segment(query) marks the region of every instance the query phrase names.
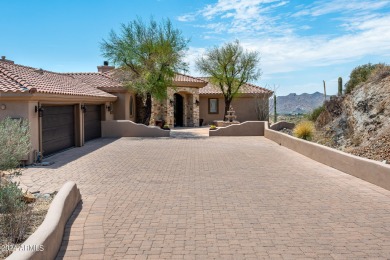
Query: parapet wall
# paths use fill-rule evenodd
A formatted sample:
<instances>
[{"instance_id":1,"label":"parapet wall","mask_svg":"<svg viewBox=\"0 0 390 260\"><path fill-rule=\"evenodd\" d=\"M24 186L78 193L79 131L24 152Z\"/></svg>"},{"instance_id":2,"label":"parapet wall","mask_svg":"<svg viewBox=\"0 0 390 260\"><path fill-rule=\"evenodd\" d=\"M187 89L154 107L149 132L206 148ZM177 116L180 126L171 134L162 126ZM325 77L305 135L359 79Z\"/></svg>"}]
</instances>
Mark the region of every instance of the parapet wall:
<instances>
[{"instance_id":1,"label":"parapet wall","mask_svg":"<svg viewBox=\"0 0 390 260\"><path fill-rule=\"evenodd\" d=\"M390 191L390 165L356 156L321 145L300 139L269 129L267 124L265 124L264 136L269 139L279 144L319 162L351 175L381 187Z\"/></svg>"},{"instance_id":2,"label":"parapet wall","mask_svg":"<svg viewBox=\"0 0 390 260\"><path fill-rule=\"evenodd\" d=\"M162 130L161 128L154 126L147 126L142 124L138 124L128 120L113 120L109 121L101 121L102 133L102 137L170 137L170 130Z\"/></svg>"},{"instance_id":3,"label":"parapet wall","mask_svg":"<svg viewBox=\"0 0 390 260\"><path fill-rule=\"evenodd\" d=\"M269 123L268 122L260 121L247 121L240 124L236 124L225 127L222 127L215 130L209 130L209 136L264 136L264 125Z\"/></svg>"}]
</instances>

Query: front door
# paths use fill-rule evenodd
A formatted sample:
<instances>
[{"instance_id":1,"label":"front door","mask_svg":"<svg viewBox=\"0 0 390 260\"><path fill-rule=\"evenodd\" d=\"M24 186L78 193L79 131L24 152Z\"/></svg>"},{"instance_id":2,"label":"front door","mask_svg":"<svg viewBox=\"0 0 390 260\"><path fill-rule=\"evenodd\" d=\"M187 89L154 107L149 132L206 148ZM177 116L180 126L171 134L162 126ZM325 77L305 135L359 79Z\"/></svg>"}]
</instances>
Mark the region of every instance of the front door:
<instances>
[{"instance_id":1,"label":"front door","mask_svg":"<svg viewBox=\"0 0 390 260\"><path fill-rule=\"evenodd\" d=\"M174 126L183 126L183 97L179 94L175 93L177 94L174 94Z\"/></svg>"}]
</instances>

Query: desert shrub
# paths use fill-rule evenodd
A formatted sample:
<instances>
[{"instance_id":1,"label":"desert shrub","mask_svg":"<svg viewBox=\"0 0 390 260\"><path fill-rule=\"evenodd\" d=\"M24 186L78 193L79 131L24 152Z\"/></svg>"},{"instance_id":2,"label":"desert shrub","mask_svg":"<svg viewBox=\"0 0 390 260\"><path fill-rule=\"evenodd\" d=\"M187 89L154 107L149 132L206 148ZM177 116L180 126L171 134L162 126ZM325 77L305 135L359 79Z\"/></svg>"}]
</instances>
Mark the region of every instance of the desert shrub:
<instances>
[{"instance_id":1,"label":"desert shrub","mask_svg":"<svg viewBox=\"0 0 390 260\"><path fill-rule=\"evenodd\" d=\"M311 121L315 122L320 115L325 109L324 106L319 106L321 107L316 108L308 115L308 119Z\"/></svg>"},{"instance_id":2,"label":"desert shrub","mask_svg":"<svg viewBox=\"0 0 390 260\"><path fill-rule=\"evenodd\" d=\"M19 165L21 160L27 155L29 151L31 146L29 130L29 124L27 120L17 119L12 119L8 117L0 121L0 171L11 170L17 168Z\"/></svg>"},{"instance_id":3,"label":"desert shrub","mask_svg":"<svg viewBox=\"0 0 390 260\"><path fill-rule=\"evenodd\" d=\"M10 182L0 185L0 235L3 240L2 242L7 244L11 244L18 243L24 239L28 230L30 226L30 222L32 214L32 210L30 206L25 203L22 199L23 193L20 188L18 188L17 184Z\"/></svg>"},{"instance_id":4,"label":"desert shrub","mask_svg":"<svg viewBox=\"0 0 390 260\"><path fill-rule=\"evenodd\" d=\"M313 136L315 131L315 127L313 122L309 121L303 121L299 123L298 123L294 129L293 130L293 135L296 137L306 140L311 140Z\"/></svg>"},{"instance_id":5,"label":"desert shrub","mask_svg":"<svg viewBox=\"0 0 390 260\"><path fill-rule=\"evenodd\" d=\"M390 66L383 63L379 63L381 64L377 64L375 68L371 73L368 80L370 81L377 82L378 82L385 78L390 76Z\"/></svg>"},{"instance_id":6,"label":"desert shrub","mask_svg":"<svg viewBox=\"0 0 390 260\"><path fill-rule=\"evenodd\" d=\"M216 130L218 128L214 125L210 125L210 130Z\"/></svg>"},{"instance_id":7,"label":"desert shrub","mask_svg":"<svg viewBox=\"0 0 390 260\"><path fill-rule=\"evenodd\" d=\"M369 77L378 64L374 64L368 63L369 64L362 65L355 68L351 72L349 81L345 84L345 93L347 94L351 92L357 85L364 82L368 80Z\"/></svg>"},{"instance_id":8,"label":"desert shrub","mask_svg":"<svg viewBox=\"0 0 390 260\"><path fill-rule=\"evenodd\" d=\"M255 102L255 108L257 119L260 121L268 121L269 119L269 100L262 95L258 94L254 96Z\"/></svg>"}]
</instances>

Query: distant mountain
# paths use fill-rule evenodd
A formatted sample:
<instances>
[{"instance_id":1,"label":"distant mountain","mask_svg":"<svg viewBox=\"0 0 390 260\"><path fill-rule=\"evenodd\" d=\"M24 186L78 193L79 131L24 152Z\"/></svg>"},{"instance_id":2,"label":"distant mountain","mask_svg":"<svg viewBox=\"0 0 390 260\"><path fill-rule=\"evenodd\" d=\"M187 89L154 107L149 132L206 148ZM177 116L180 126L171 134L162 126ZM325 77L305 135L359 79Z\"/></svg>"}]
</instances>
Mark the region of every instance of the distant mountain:
<instances>
[{"instance_id":1,"label":"distant mountain","mask_svg":"<svg viewBox=\"0 0 390 260\"><path fill-rule=\"evenodd\" d=\"M303 93L299 95L292 93L286 96L277 96L277 106L276 104L278 114L303 114L310 113L314 109L322 105L324 101L324 96L321 92L316 92L312 94ZM273 98L271 98L269 103L270 107L270 113L273 114L273 104L274 106ZM331 96L327 96L327 100L329 100Z\"/></svg>"}]
</instances>

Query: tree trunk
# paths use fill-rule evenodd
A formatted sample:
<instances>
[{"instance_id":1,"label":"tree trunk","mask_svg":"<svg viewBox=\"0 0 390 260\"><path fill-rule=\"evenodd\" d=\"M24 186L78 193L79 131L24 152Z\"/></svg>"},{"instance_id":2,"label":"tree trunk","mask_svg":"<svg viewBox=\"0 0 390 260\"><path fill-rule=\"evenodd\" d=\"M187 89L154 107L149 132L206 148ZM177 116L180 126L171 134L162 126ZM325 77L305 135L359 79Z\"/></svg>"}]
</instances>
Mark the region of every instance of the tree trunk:
<instances>
[{"instance_id":1,"label":"tree trunk","mask_svg":"<svg viewBox=\"0 0 390 260\"><path fill-rule=\"evenodd\" d=\"M142 96L137 94L136 97L136 123L140 123L142 124L149 125L149 123L151 115L152 104L151 95L149 93L146 95L146 99L145 103Z\"/></svg>"},{"instance_id":2,"label":"tree trunk","mask_svg":"<svg viewBox=\"0 0 390 260\"><path fill-rule=\"evenodd\" d=\"M225 106L223 120L226 121L227 119L226 117L227 113L229 110L231 103L232 100L231 99L229 100L230 99L225 99Z\"/></svg>"}]
</instances>

